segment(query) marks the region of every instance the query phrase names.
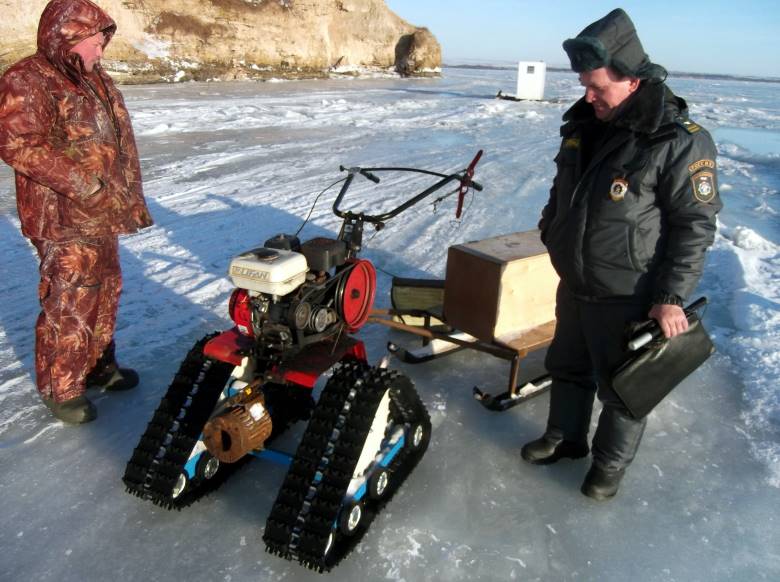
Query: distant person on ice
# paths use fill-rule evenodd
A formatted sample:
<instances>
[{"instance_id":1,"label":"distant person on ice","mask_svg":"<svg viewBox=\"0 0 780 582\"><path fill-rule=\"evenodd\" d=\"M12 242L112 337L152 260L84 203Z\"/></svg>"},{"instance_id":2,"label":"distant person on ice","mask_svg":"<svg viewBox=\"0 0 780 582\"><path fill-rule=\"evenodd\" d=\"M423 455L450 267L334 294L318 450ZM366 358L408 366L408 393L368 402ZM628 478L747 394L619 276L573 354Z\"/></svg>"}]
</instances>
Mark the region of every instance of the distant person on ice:
<instances>
[{"instance_id":1,"label":"distant person on ice","mask_svg":"<svg viewBox=\"0 0 780 582\"><path fill-rule=\"evenodd\" d=\"M142 193L139 159L129 116L120 93L100 65L101 56L116 29L114 21L90 0L51 0L41 15L37 37L37 53L11 66L0 80L0 157L15 170L17 206L23 234L31 240L40 257L40 283L38 291L42 309L36 324L36 383L44 403L59 420L82 424L97 418L96 409L84 393L89 386L122 391L138 384L138 374L116 365L113 337L122 282L118 250L118 235L132 233L153 223Z\"/></svg>"},{"instance_id":2,"label":"distant person on ice","mask_svg":"<svg viewBox=\"0 0 780 582\"><path fill-rule=\"evenodd\" d=\"M555 179L539 225L542 238L561 280L557 294L557 328L545 362L553 379L547 428L542 437L523 446L522 458L533 464L551 464L563 458L580 458L589 454L588 435L595 394L604 403L592 444L593 463L582 485L581 492L599 501L613 497L639 446L647 420L632 418L611 387L610 374L626 354L626 324L654 318L668 338L684 332L689 325L682 308L702 275L706 249L712 244L721 203L717 191L716 148L708 132L688 119L686 103L665 86L666 70L650 61L627 14L618 8L562 44L586 94L564 114Z\"/></svg>"}]
</instances>

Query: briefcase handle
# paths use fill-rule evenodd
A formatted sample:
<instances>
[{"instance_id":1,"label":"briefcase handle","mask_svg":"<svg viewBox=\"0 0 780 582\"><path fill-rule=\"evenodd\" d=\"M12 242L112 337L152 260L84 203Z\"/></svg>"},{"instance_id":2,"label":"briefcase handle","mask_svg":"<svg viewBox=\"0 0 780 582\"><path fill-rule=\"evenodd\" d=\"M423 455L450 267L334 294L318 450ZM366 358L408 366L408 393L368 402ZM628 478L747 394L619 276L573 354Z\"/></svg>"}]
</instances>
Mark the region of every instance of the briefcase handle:
<instances>
[{"instance_id":1,"label":"briefcase handle","mask_svg":"<svg viewBox=\"0 0 780 582\"><path fill-rule=\"evenodd\" d=\"M640 349L652 341L659 339L664 334L656 321L651 319L641 324L634 332L633 336L628 343L628 350L635 351ZM684 308L684 312L690 324L694 317L698 317L697 311L706 305L708 301L706 296L702 296L688 306Z\"/></svg>"}]
</instances>

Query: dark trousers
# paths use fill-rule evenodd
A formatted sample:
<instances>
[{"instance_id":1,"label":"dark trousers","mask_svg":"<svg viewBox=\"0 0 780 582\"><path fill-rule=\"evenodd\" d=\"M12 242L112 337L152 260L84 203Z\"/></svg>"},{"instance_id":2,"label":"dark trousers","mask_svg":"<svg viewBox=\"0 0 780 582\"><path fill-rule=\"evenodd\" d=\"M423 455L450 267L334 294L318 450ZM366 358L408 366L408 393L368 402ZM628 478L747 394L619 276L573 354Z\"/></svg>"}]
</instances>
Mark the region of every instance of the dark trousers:
<instances>
[{"instance_id":1,"label":"dark trousers","mask_svg":"<svg viewBox=\"0 0 780 582\"><path fill-rule=\"evenodd\" d=\"M41 310L36 325L36 384L41 396L59 402L77 397L85 392L85 378L113 339L119 298L122 286L117 237L61 242L33 240L41 261L39 295Z\"/></svg>"},{"instance_id":2,"label":"dark trousers","mask_svg":"<svg viewBox=\"0 0 780 582\"><path fill-rule=\"evenodd\" d=\"M636 420L631 417L611 387L611 372L626 357L627 323L646 320L649 307L646 302L588 301L574 297L561 282L558 289L556 311L557 325L554 337L546 356L545 364L553 379L547 432L571 441L587 442L593 404L595 394L603 404L592 446L593 463L607 470L624 469L633 460L645 428L646 419Z\"/></svg>"}]
</instances>

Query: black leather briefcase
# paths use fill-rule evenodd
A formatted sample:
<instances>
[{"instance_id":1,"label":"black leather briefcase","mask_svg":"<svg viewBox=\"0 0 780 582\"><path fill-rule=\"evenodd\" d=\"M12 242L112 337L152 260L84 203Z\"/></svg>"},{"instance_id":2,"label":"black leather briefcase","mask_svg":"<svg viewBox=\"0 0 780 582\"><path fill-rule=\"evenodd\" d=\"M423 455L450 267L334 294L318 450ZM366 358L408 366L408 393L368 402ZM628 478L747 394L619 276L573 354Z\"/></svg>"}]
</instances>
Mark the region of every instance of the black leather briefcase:
<instances>
[{"instance_id":1,"label":"black leather briefcase","mask_svg":"<svg viewBox=\"0 0 780 582\"><path fill-rule=\"evenodd\" d=\"M664 339L650 343L615 370L612 377L612 387L632 416L637 419L643 418L675 388L684 379L701 365L715 351L711 340L698 317L692 320L687 331L670 339Z\"/></svg>"}]
</instances>

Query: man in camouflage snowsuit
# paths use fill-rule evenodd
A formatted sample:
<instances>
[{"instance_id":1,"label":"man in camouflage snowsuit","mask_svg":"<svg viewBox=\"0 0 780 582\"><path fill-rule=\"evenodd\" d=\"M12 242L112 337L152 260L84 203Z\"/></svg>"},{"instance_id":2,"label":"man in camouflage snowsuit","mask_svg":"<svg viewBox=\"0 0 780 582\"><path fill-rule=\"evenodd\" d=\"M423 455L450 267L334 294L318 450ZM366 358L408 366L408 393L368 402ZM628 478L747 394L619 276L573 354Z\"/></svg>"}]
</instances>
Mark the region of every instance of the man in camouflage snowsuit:
<instances>
[{"instance_id":1,"label":"man in camouflage snowsuit","mask_svg":"<svg viewBox=\"0 0 780 582\"><path fill-rule=\"evenodd\" d=\"M45 8L39 22L36 53L16 63L0 78L0 157L15 170L17 206L23 234L31 240L40 257L39 297L42 309L36 324L36 383L42 399L55 416L67 422L82 423L96 418L95 406L85 396L86 386L101 386L107 389L129 389L138 383L136 372L116 366L113 337L119 296L122 286L117 237L153 224L142 191L139 159L129 115L119 91L100 65L101 54L116 30L116 24L105 12L89 0L52 0Z\"/></svg>"},{"instance_id":2,"label":"man in camouflage snowsuit","mask_svg":"<svg viewBox=\"0 0 780 582\"><path fill-rule=\"evenodd\" d=\"M633 418L612 388L611 373L627 354L626 324L653 317L668 338L684 332L689 326L681 305L690 297L702 274L706 250L714 240L717 212L722 208L717 188L716 149L711 136L700 126L688 119L686 103L665 85L666 70L650 61L627 14L618 8L563 44L586 94L564 114L556 176L540 222L541 235L560 278L556 308L557 328L545 362L553 379L547 429L542 437L523 446L522 457L531 464L551 464L563 458L580 458L589 454L588 434L595 395L604 403L592 444L593 463L580 490L592 499L603 500L613 497L639 446L647 419Z\"/></svg>"}]
</instances>

